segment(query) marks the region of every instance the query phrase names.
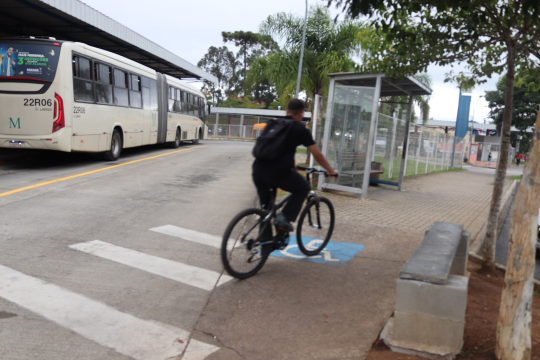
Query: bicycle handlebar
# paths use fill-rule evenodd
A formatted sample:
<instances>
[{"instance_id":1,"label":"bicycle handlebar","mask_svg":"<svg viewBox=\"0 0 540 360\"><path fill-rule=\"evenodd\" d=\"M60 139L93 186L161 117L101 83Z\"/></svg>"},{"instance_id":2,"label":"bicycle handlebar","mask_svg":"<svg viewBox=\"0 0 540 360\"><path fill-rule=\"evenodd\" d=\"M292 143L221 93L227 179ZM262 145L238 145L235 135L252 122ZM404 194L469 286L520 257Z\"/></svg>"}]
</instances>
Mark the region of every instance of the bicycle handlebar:
<instances>
[{"instance_id":1,"label":"bicycle handlebar","mask_svg":"<svg viewBox=\"0 0 540 360\"><path fill-rule=\"evenodd\" d=\"M308 174L317 173L322 173L327 177L329 176L327 171L308 167L301 166L297 166L297 169L302 171L306 171ZM339 175L333 175L332 176L336 177Z\"/></svg>"}]
</instances>

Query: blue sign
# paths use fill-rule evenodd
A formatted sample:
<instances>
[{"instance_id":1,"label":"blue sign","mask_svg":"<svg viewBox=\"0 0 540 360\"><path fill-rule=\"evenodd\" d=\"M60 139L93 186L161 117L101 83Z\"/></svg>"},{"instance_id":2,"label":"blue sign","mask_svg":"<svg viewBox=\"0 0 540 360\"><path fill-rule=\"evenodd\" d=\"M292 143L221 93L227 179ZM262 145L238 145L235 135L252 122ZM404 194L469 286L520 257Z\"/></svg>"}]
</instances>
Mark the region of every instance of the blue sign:
<instances>
[{"instance_id":1,"label":"blue sign","mask_svg":"<svg viewBox=\"0 0 540 360\"><path fill-rule=\"evenodd\" d=\"M333 241L331 240L319 255L309 257L303 254L298 247L297 242L296 235L290 235L289 245L285 249L272 252L272 256L294 259L340 266L345 266L347 262L351 260L358 252L362 251L366 247L363 245ZM324 240L303 236L303 243L308 249L312 246L316 247Z\"/></svg>"},{"instance_id":2,"label":"blue sign","mask_svg":"<svg viewBox=\"0 0 540 360\"><path fill-rule=\"evenodd\" d=\"M470 95L465 95L460 92L457 119L456 121L455 136L460 138L464 138L467 132L468 128L469 116L471 97Z\"/></svg>"}]
</instances>

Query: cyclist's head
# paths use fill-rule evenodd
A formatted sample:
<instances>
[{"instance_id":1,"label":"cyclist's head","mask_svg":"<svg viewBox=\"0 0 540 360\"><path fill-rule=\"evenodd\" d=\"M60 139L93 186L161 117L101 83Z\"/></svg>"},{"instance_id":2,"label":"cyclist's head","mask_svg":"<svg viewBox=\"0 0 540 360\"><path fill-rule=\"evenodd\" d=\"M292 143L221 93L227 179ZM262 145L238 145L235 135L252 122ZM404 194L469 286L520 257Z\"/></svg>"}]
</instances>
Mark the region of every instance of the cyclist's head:
<instances>
[{"instance_id":1,"label":"cyclist's head","mask_svg":"<svg viewBox=\"0 0 540 360\"><path fill-rule=\"evenodd\" d=\"M296 120L300 120L300 122L303 118L304 113L305 109L305 104L302 100L298 99L293 99L289 101L287 108L287 115L290 116Z\"/></svg>"}]
</instances>

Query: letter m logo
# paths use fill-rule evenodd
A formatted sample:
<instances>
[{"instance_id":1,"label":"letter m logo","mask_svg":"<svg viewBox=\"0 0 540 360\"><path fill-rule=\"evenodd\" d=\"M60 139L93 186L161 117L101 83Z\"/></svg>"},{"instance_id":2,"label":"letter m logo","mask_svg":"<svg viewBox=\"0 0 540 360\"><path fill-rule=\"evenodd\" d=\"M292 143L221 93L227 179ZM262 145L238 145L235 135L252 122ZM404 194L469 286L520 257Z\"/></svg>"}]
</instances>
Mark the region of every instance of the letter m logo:
<instances>
[{"instance_id":1,"label":"letter m logo","mask_svg":"<svg viewBox=\"0 0 540 360\"><path fill-rule=\"evenodd\" d=\"M10 119L10 128L16 128L20 129L20 118L16 118L18 119L15 121L11 118Z\"/></svg>"}]
</instances>

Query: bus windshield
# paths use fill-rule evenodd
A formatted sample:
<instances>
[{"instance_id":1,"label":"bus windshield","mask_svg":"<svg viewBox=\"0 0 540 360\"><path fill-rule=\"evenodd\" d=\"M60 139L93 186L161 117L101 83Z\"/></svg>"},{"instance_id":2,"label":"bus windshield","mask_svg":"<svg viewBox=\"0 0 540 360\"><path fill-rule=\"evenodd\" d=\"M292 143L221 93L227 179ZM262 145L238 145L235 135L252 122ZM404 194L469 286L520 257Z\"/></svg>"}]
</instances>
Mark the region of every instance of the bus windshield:
<instances>
[{"instance_id":1,"label":"bus windshield","mask_svg":"<svg viewBox=\"0 0 540 360\"><path fill-rule=\"evenodd\" d=\"M52 82L55 76L60 52L60 43L39 44L24 42L0 42L0 79L6 80L8 78L32 79Z\"/></svg>"}]
</instances>

